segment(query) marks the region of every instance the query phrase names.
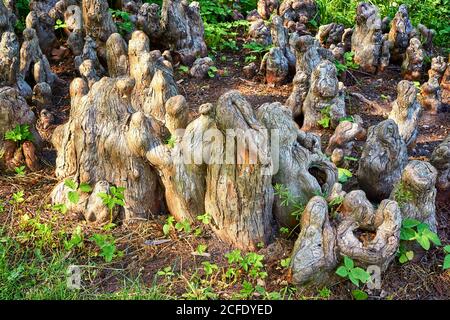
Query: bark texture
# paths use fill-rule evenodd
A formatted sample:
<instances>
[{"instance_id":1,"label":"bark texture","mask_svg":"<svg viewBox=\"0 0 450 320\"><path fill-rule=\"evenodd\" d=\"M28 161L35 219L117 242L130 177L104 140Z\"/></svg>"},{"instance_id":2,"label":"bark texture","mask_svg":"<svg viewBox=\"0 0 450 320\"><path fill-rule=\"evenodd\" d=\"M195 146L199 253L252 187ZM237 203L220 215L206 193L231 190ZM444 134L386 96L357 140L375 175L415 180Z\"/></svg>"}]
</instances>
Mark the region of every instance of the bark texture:
<instances>
[{"instance_id":1,"label":"bark texture","mask_svg":"<svg viewBox=\"0 0 450 320\"><path fill-rule=\"evenodd\" d=\"M200 58L196 59L192 66L190 70L190 75L195 78L201 79L202 78L207 78L208 76L208 72L211 67L215 65L212 59L208 57L204 57L206 58Z\"/></svg>"},{"instance_id":2,"label":"bark texture","mask_svg":"<svg viewBox=\"0 0 450 320\"><path fill-rule=\"evenodd\" d=\"M216 110L216 126L229 141L243 142L247 140L249 148L244 151L238 147L231 151L229 142L221 148L215 148L214 153L215 159L227 159L221 164L210 165L207 171L205 209L211 214L213 221L213 228L221 239L239 248L246 250L254 250L260 242L267 244L273 234L272 212L273 198L273 189L271 183L271 160L268 153L266 130L255 117L252 106L236 91L230 91L219 98ZM236 136L227 134L227 129L233 129ZM256 156L258 161L254 162Z\"/></svg>"},{"instance_id":3,"label":"bark texture","mask_svg":"<svg viewBox=\"0 0 450 320\"><path fill-rule=\"evenodd\" d=\"M279 16L274 16L272 19L271 34L274 47L264 56L261 63L260 72L265 78L265 80L269 85L276 86L284 84L289 80L290 74L294 72L295 68L295 56L289 44L289 32L283 25L283 19Z\"/></svg>"},{"instance_id":4,"label":"bark texture","mask_svg":"<svg viewBox=\"0 0 450 320\"><path fill-rule=\"evenodd\" d=\"M445 71L447 66L448 71L448 64L446 64L444 58L439 56L432 59L431 67L428 73L429 77L428 81L421 86L421 91L420 100L424 108L427 109L433 113L439 113L442 109L442 105L443 99L445 100L448 95L448 91L449 85L445 83L448 79L450 72ZM446 91L446 87L447 89L447 94Z\"/></svg>"},{"instance_id":5,"label":"bark texture","mask_svg":"<svg viewBox=\"0 0 450 320\"><path fill-rule=\"evenodd\" d=\"M329 116L331 120L330 126L334 128L338 125L340 119L346 117L345 102L345 96L344 87L342 83L338 81L336 68L332 62L325 60L316 67L311 76L310 87L307 95L303 104L303 110L304 120L302 130L307 131L316 128L319 126L318 122L325 116Z\"/></svg>"},{"instance_id":6,"label":"bark texture","mask_svg":"<svg viewBox=\"0 0 450 320\"><path fill-rule=\"evenodd\" d=\"M447 61L447 67L445 72L440 83L440 85L442 89L442 103L448 106L450 106L450 55L449 53L449 58Z\"/></svg>"},{"instance_id":7,"label":"bark texture","mask_svg":"<svg viewBox=\"0 0 450 320\"><path fill-rule=\"evenodd\" d=\"M120 34L114 32L108 39L106 43L106 56L108 71L110 77L117 77L126 76L129 74L129 70L128 51L127 44Z\"/></svg>"},{"instance_id":8,"label":"bark texture","mask_svg":"<svg viewBox=\"0 0 450 320\"><path fill-rule=\"evenodd\" d=\"M402 72L404 79L414 81L418 81L422 77L423 69L423 65L426 53L423 49L420 40L415 37L410 39L410 43L406 51L405 58L401 66Z\"/></svg>"},{"instance_id":9,"label":"bark texture","mask_svg":"<svg viewBox=\"0 0 450 320\"><path fill-rule=\"evenodd\" d=\"M286 104L292 111L294 117L296 118L302 114L302 107L310 88L311 80L311 75L318 65L325 60L334 61L334 57L330 51L321 47L318 41L314 38L308 35L304 36L299 36L295 34L291 36L290 41L291 47L295 50L296 58L296 73L293 82L293 90L290 96L286 102Z\"/></svg>"},{"instance_id":10,"label":"bark texture","mask_svg":"<svg viewBox=\"0 0 450 320\"><path fill-rule=\"evenodd\" d=\"M408 163L403 172L400 180L396 185L390 197L398 202L402 215L402 219L416 219L429 225L431 231L437 232L437 225L435 212L436 206L435 207L436 189L437 171L429 162L413 160Z\"/></svg>"},{"instance_id":11,"label":"bark texture","mask_svg":"<svg viewBox=\"0 0 450 320\"><path fill-rule=\"evenodd\" d=\"M379 15L378 8L374 5L366 3L360 3L357 8L356 15L356 25L352 37L352 51L355 53L354 60L359 65L362 70L370 73L375 73L379 67L382 44L381 20Z\"/></svg>"},{"instance_id":12,"label":"bark texture","mask_svg":"<svg viewBox=\"0 0 450 320\"><path fill-rule=\"evenodd\" d=\"M389 197L394 185L400 178L403 170L407 164L408 160L407 148L399 132L398 127L394 120L389 119L369 128L367 140L363 150L359 164L357 175L360 187L366 192L369 199L380 201Z\"/></svg>"},{"instance_id":13,"label":"bark texture","mask_svg":"<svg viewBox=\"0 0 450 320\"><path fill-rule=\"evenodd\" d=\"M329 141L328 145L326 149L326 154L330 156L334 164L338 166L344 162L346 156L351 156L355 142L364 140L366 137L366 131L363 126L363 122L361 117L357 116L353 116L354 120L353 122L347 121L343 121L339 123Z\"/></svg>"},{"instance_id":14,"label":"bark texture","mask_svg":"<svg viewBox=\"0 0 450 320\"><path fill-rule=\"evenodd\" d=\"M277 14L279 8L280 2L279 0L258 0L257 7L257 12L262 19L267 20L271 17L272 14Z\"/></svg>"},{"instance_id":15,"label":"bark texture","mask_svg":"<svg viewBox=\"0 0 450 320\"><path fill-rule=\"evenodd\" d=\"M335 23L331 23L329 24L320 26L317 34L316 37L322 45L328 48L333 44L336 45L342 41L342 37L344 33L344 26L340 24Z\"/></svg>"},{"instance_id":16,"label":"bark texture","mask_svg":"<svg viewBox=\"0 0 450 320\"><path fill-rule=\"evenodd\" d=\"M444 190L450 190L450 134L444 140L433 152L430 161L433 166L438 170L438 178L437 185L439 189Z\"/></svg>"},{"instance_id":17,"label":"bark texture","mask_svg":"<svg viewBox=\"0 0 450 320\"><path fill-rule=\"evenodd\" d=\"M207 55L207 47L204 40L204 28L200 13L199 3L194 1L190 5L187 0L164 0L163 3L161 17L161 25L164 35L164 41L172 51L176 51L180 54L182 63L189 66L194 62L197 57L203 57Z\"/></svg>"},{"instance_id":18,"label":"bark texture","mask_svg":"<svg viewBox=\"0 0 450 320\"><path fill-rule=\"evenodd\" d=\"M411 37L414 31L414 29L410 20L407 7L404 5L400 5L398 10L396 14L391 23L391 28L389 32L389 39L393 44L391 52L391 60L394 62L403 62L405 54L410 42Z\"/></svg>"},{"instance_id":19,"label":"bark texture","mask_svg":"<svg viewBox=\"0 0 450 320\"><path fill-rule=\"evenodd\" d=\"M30 11L25 20L27 28L32 28L36 30L36 33L39 40L39 44L41 49L45 54L49 54L54 46L55 47L58 41L54 32L54 27L55 23L54 19L49 16L47 11Z\"/></svg>"},{"instance_id":20,"label":"bark texture","mask_svg":"<svg viewBox=\"0 0 450 320\"><path fill-rule=\"evenodd\" d=\"M312 197L318 193L329 193L332 187L337 180L337 169L322 153L320 147L320 137L313 134L300 131L298 126L293 120L291 111L287 108L279 103L267 103L258 108L257 115L258 120L274 135L277 134L279 146L277 151L272 142L272 153L274 151L279 162L277 166L278 170L274 174L272 181L275 184L280 184L287 188L296 200L305 205ZM282 206L276 196L273 210L275 218L279 225L291 228L295 227L298 222L291 213L294 209L292 203L288 206Z\"/></svg>"},{"instance_id":21,"label":"bark texture","mask_svg":"<svg viewBox=\"0 0 450 320\"><path fill-rule=\"evenodd\" d=\"M128 220L136 218L147 218L151 215L159 213L161 202L161 193L157 174L154 168L150 166L147 159L156 159L159 163L165 160L164 148L153 129L151 123L152 119L146 117L140 112L134 112L130 102L129 97L135 82L129 78L112 79L104 77L93 85L88 93L86 83L80 79L76 79L72 82L70 90L72 107L69 121L55 130L53 141L57 153L56 168L56 176L62 180L71 177L76 182L90 184L95 190L99 188L104 190L107 185L126 187L125 198L124 218ZM95 211L88 208L98 208L98 200L95 194L91 194L84 199L80 200L75 209L84 213L87 220L102 223L107 222L104 210ZM63 182L53 190L52 198L55 203L66 202L66 194Z\"/></svg>"},{"instance_id":22,"label":"bark texture","mask_svg":"<svg viewBox=\"0 0 450 320\"><path fill-rule=\"evenodd\" d=\"M409 149L413 149L417 138L419 121L423 110L421 105L417 99L418 91L413 82L402 80L397 87L397 98L392 105L392 110L388 118L395 121L398 127L400 135Z\"/></svg>"}]
</instances>

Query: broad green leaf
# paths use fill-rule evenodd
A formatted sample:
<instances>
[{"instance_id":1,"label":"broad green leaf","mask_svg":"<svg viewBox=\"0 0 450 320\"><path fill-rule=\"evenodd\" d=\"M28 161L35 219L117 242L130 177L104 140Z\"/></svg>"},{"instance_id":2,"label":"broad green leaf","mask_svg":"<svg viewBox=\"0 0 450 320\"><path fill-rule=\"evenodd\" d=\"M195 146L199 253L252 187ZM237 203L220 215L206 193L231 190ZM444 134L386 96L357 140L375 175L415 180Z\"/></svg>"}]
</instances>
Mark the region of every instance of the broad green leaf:
<instances>
[{"instance_id":1,"label":"broad green leaf","mask_svg":"<svg viewBox=\"0 0 450 320\"><path fill-rule=\"evenodd\" d=\"M449 253L450 253L450 245L446 245L444 248L444 252Z\"/></svg>"},{"instance_id":2,"label":"broad green leaf","mask_svg":"<svg viewBox=\"0 0 450 320\"><path fill-rule=\"evenodd\" d=\"M359 267L358 267L356 268L355 268L350 271L351 275L355 277L357 279L362 281L360 282L367 283L370 279L370 274L363 269Z\"/></svg>"},{"instance_id":3,"label":"broad green leaf","mask_svg":"<svg viewBox=\"0 0 450 320\"><path fill-rule=\"evenodd\" d=\"M402 227L407 228L412 228L417 226L422 223L421 222L417 220L413 219L405 219L402 224Z\"/></svg>"},{"instance_id":4,"label":"broad green leaf","mask_svg":"<svg viewBox=\"0 0 450 320\"><path fill-rule=\"evenodd\" d=\"M81 183L79 187L79 189L83 192L88 193L92 191L92 187L88 184L86 183Z\"/></svg>"},{"instance_id":5,"label":"broad green leaf","mask_svg":"<svg viewBox=\"0 0 450 320\"><path fill-rule=\"evenodd\" d=\"M427 236L430 241L437 246L443 245L442 244L437 234L428 229L426 229L425 231L424 229L423 235Z\"/></svg>"},{"instance_id":6,"label":"broad green leaf","mask_svg":"<svg viewBox=\"0 0 450 320\"><path fill-rule=\"evenodd\" d=\"M77 190L77 185L74 181L70 179L66 179L63 184L69 188L74 191Z\"/></svg>"},{"instance_id":7,"label":"broad green leaf","mask_svg":"<svg viewBox=\"0 0 450 320\"><path fill-rule=\"evenodd\" d=\"M416 233L413 229L407 228L402 228L400 232L400 239L403 240L408 241L414 239Z\"/></svg>"},{"instance_id":8,"label":"broad green leaf","mask_svg":"<svg viewBox=\"0 0 450 320\"><path fill-rule=\"evenodd\" d=\"M359 280L356 278L350 273L348 275L349 280L358 287L359 287Z\"/></svg>"},{"instance_id":9,"label":"broad green leaf","mask_svg":"<svg viewBox=\"0 0 450 320\"><path fill-rule=\"evenodd\" d=\"M163 231L164 235L168 235L169 234L171 225L167 224L164 224L163 227Z\"/></svg>"},{"instance_id":10,"label":"broad green leaf","mask_svg":"<svg viewBox=\"0 0 450 320\"><path fill-rule=\"evenodd\" d=\"M77 191L69 191L68 193L68 197L69 201L73 203L73 204L77 204L79 200L79 195Z\"/></svg>"},{"instance_id":11,"label":"broad green leaf","mask_svg":"<svg viewBox=\"0 0 450 320\"><path fill-rule=\"evenodd\" d=\"M354 268L354 264L353 260L349 258L346 255L344 258L344 264L348 271L349 270Z\"/></svg>"},{"instance_id":12,"label":"broad green leaf","mask_svg":"<svg viewBox=\"0 0 450 320\"><path fill-rule=\"evenodd\" d=\"M450 269L450 254L447 254L444 259L443 268L445 270Z\"/></svg>"},{"instance_id":13,"label":"broad green leaf","mask_svg":"<svg viewBox=\"0 0 450 320\"><path fill-rule=\"evenodd\" d=\"M347 277L348 273L346 268L344 266L340 266L336 271L336 274L343 278Z\"/></svg>"},{"instance_id":14,"label":"broad green leaf","mask_svg":"<svg viewBox=\"0 0 450 320\"><path fill-rule=\"evenodd\" d=\"M352 296L356 299L354 300L367 300L368 298L368 294L365 292L361 290L353 290L352 292Z\"/></svg>"},{"instance_id":15,"label":"broad green leaf","mask_svg":"<svg viewBox=\"0 0 450 320\"><path fill-rule=\"evenodd\" d=\"M399 262L402 264L406 263L407 261L408 263L408 259L406 255L405 254L401 254L399 258Z\"/></svg>"},{"instance_id":16,"label":"broad green leaf","mask_svg":"<svg viewBox=\"0 0 450 320\"><path fill-rule=\"evenodd\" d=\"M422 246L423 249L428 250L429 250L431 245L429 240L427 236L422 235L418 235L416 239L418 243Z\"/></svg>"}]
</instances>

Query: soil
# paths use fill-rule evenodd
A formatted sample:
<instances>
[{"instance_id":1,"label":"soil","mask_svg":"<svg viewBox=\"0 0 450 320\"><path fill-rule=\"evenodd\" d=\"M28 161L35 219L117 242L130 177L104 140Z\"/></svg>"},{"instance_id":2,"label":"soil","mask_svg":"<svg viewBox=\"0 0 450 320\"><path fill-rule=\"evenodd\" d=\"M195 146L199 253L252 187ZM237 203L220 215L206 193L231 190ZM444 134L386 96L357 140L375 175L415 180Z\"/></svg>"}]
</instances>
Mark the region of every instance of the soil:
<instances>
[{"instance_id":1,"label":"soil","mask_svg":"<svg viewBox=\"0 0 450 320\"><path fill-rule=\"evenodd\" d=\"M127 276L142 275L146 284L151 285L157 272L165 267L170 266L186 278L190 278L203 261L209 260L221 267L227 267L227 261L223 255L233 249L219 240L207 227L201 237L179 233L171 233L170 242L158 245L145 244L147 240L163 239L162 227L165 222L166 216L162 214L153 220L135 223L131 225L121 224L113 230L118 246L126 254L119 261L101 271L95 279L97 285L104 291L113 292L120 286L121 277L112 269L119 270ZM244 79L242 68L244 64L245 54L238 52L227 52L216 55L216 65L219 71L215 78L197 80L177 71L176 78L179 85L179 92L185 96L190 106L192 118L196 116L198 108L201 104L209 102L215 103L221 95L229 90L239 90L255 108L266 102L284 102L291 93L292 85L288 84L280 87L270 87L257 78L252 80ZM442 270L443 253L441 249L432 249L422 255L415 261L402 265L394 261L383 275L382 290L369 292L370 299L450 299L450 273ZM380 75L370 75L357 71L351 71L351 75L347 75L345 82L348 92L359 93L380 107L376 109L363 103L353 95L349 95L347 101L347 110L349 114L359 114L363 119L366 128L381 121L390 110L390 103L395 100L397 83L401 80L399 67L393 65ZM16 177L12 174L0 175L0 199L9 199L14 191L25 190L28 215L50 202L48 195L57 182L54 176L54 151L49 147L45 152L44 169L21 178ZM450 132L450 113L446 112L435 115L425 111L420 124L420 129L417 145L410 155L411 159L428 160L432 151ZM258 252L265 255L265 265L268 276L265 280L266 291L278 291L285 287L289 276L287 270L281 267L279 261L289 257L295 240L279 238L272 244ZM76 75L73 65L73 56L66 56L60 61L52 61L52 69L64 81L54 89L52 112L57 116L59 123L65 122L70 111L70 101L68 93L69 83ZM450 243L450 194L437 193L437 217L439 225L439 235L443 243ZM329 299L351 299L350 291L354 288L349 282L336 278L336 283L329 287L332 293ZM241 289L237 284L222 287L218 292L220 298L230 298ZM318 290L302 288L296 292L295 298L316 298ZM185 291L186 283L182 280L174 280L171 285L172 294L180 295ZM192 255L198 244L207 244L210 258ZM65 225L78 225L82 219L77 215L69 214L65 221ZM17 224L17 218L2 215L0 219L0 224L6 223ZM320 130L324 147L332 133L332 130ZM353 177L346 185L347 190L357 188L357 180ZM360 156L363 143L358 143L354 151L355 158ZM83 230L97 230L93 227L83 224ZM356 163L350 163L350 170L356 172ZM52 212L47 209L46 213L50 216Z\"/></svg>"}]
</instances>

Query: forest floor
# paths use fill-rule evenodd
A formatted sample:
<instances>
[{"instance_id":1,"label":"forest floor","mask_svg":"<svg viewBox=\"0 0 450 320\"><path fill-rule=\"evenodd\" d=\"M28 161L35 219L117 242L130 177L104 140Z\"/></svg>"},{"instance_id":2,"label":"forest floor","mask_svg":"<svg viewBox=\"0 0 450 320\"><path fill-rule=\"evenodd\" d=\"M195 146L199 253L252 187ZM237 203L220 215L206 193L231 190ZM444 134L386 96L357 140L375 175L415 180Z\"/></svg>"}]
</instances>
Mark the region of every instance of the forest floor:
<instances>
[{"instance_id":1,"label":"forest floor","mask_svg":"<svg viewBox=\"0 0 450 320\"><path fill-rule=\"evenodd\" d=\"M86 241L84 247L71 250L63 256L73 264L82 265L83 273L83 288L69 297L86 298L133 298L210 298L266 298L265 293L257 290L249 295L238 276L234 281L226 280L223 275L229 267L225 254L233 249L220 240L201 223L191 228L202 228L201 234L172 231L168 237L164 236L162 229L168 216L162 214L149 221L138 222L129 225L119 223L110 233L114 236L116 248L124 254L109 263L103 262L92 242ZM27 245L39 238L39 234L23 227L24 214L30 219L38 215L42 223L47 223L53 227L50 237L56 238L58 233L69 233L79 224L86 235L105 232L102 228L87 225L79 215L68 213L64 215L51 210L49 194L57 181L54 176L54 151L49 147L46 151L47 164L43 170L20 177L10 174L0 176L0 199L11 199L14 193L24 190L24 200L21 204L5 205L5 211L0 216L0 225L7 226L6 234L17 236L21 245ZM255 108L266 102L285 102L292 89L291 84L273 88L256 79L250 80L244 79L242 71L245 57L241 52L217 53L216 65L219 70L215 78L201 80L193 79L178 70L176 74L180 94L186 97L194 117L200 104L210 102L215 103L222 94L229 90L239 90ZM368 291L370 299L450 299L450 273L442 270L443 252L439 249L433 248L403 266L395 260L383 275L382 290ZM264 254L264 266L267 276L263 281L258 281L258 285L265 287L266 293L279 292L281 298L304 299L351 299L351 290L356 288L348 281L336 278L335 284L326 288L296 289L288 284L289 276L287 269L280 265L280 261L290 256L295 239L278 238L273 244L259 250L258 254ZM384 119L389 111L391 102L395 100L397 83L401 80L399 67L393 66L381 75L370 75L355 71L344 81L349 92L360 93L372 102L370 106L351 95L347 100L347 110L349 114L360 114L366 128ZM425 111L421 121L417 146L410 154L411 159L428 160L432 151L450 132L450 111L434 115ZM67 83L55 89L52 111L58 114L60 123L64 122L70 110L70 100L68 96L68 84L76 76L71 57L66 57L62 61L52 62L52 69ZM450 240L450 195L438 193L437 206L438 232L442 243L448 244ZM210 276L205 275L204 260L217 265L222 272L215 272ZM38 249L50 254L59 251L58 245L44 245ZM329 130L320 130L324 147L333 132ZM207 255L194 254L199 245L207 245ZM350 190L358 187L354 176L344 187ZM363 142L354 149L354 157L360 158ZM50 282L44 273L34 277L36 281ZM66 294L49 294L42 297L68 298ZM165 243L156 245L148 242L157 239L167 239ZM354 173L356 169L356 163L348 168ZM135 286L136 280L143 285L144 289ZM141 295L139 291L152 289ZM25 286L24 290L34 291Z\"/></svg>"}]
</instances>

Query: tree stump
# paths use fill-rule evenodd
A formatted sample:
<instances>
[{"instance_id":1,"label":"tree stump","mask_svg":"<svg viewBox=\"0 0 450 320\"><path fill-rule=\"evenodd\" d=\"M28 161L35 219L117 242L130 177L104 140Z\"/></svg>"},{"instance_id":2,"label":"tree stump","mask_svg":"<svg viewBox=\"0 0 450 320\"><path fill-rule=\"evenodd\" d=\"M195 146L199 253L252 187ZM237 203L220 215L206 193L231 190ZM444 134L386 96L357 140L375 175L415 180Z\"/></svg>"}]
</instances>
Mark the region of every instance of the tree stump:
<instances>
[{"instance_id":1,"label":"tree stump","mask_svg":"<svg viewBox=\"0 0 450 320\"><path fill-rule=\"evenodd\" d=\"M449 69L445 62L444 58L439 56L432 59L431 67L428 73L429 77L428 81L421 86L421 90L420 101L424 108L436 114L442 110L442 103L443 97L445 100L445 84L448 77L447 73L446 68ZM441 90L441 84L443 85Z\"/></svg>"},{"instance_id":2,"label":"tree stump","mask_svg":"<svg viewBox=\"0 0 450 320\"><path fill-rule=\"evenodd\" d=\"M401 66L403 78L407 80L416 81L420 80L422 76L423 70L423 65L425 57L425 51L423 50L421 42L418 38L414 37L415 38L411 38L410 43L406 51L405 58Z\"/></svg>"},{"instance_id":3,"label":"tree stump","mask_svg":"<svg viewBox=\"0 0 450 320\"><path fill-rule=\"evenodd\" d=\"M404 5L400 5L398 10L396 14L391 23L391 27L388 38L393 44L391 52L391 61L396 62L403 62L405 54L410 42L411 37L414 31L414 29L410 20L407 7Z\"/></svg>"}]
</instances>

